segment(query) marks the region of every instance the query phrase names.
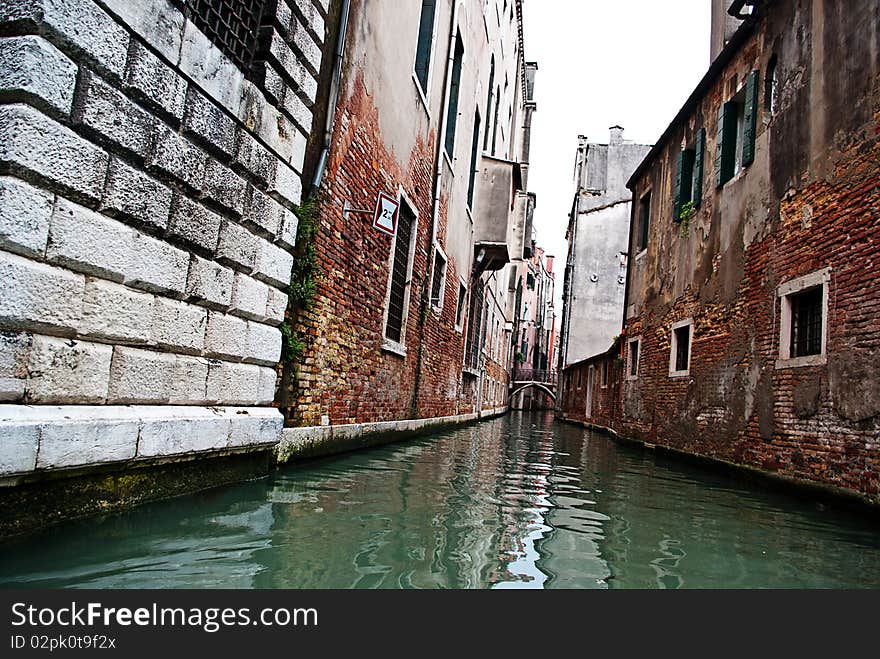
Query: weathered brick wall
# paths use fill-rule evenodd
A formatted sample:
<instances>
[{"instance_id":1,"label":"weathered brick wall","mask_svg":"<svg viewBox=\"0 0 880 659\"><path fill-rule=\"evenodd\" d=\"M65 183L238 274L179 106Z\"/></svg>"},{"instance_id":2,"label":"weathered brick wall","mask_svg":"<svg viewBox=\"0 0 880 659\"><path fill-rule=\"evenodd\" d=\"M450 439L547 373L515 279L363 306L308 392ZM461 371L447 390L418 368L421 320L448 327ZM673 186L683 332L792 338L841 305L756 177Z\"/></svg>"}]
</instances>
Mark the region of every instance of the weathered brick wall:
<instances>
[{"instance_id":1,"label":"weathered brick wall","mask_svg":"<svg viewBox=\"0 0 880 659\"><path fill-rule=\"evenodd\" d=\"M319 198L315 245L320 270L315 298L301 317L298 329L306 338L306 347L291 394L291 405L285 412L297 425L318 425L326 415L332 425L408 418L449 416L459 413L457 402L463 388L460 383L463 336L454 329L459 274L454 259L449 260L446 282L445 302L439 314L427 305L435 144L433 131L427 143L419 138L403 169L385 146L377 110L361 78L356 75L350 96L340 99L327 169ZM376 190L394 193L401 188L418 215L410 297L404 337L406 356L383 350L384 320L392 237L373 229L370 219L360 215L346 221L341 214L346 199L355 209L374 206ZM445 201L441 201L438 234L446 232Z\"/></svg>"},{"instance_id":2,"label":"weathered brick wall","mask_svg":"<svg viewBox=\"0 0 880 659\"><path fill-rule=\"evenodd\" d=\"M625 418L615 428L643 440L803 479L839 486L877 500L880 491L880 371L876 365L880 340L880 296L874 272L880 229L880 74L875 56L876 34L871 32L880 11L876 3L862 2L843 8L837 3L781 1L761 23L634 186L634 199L650 188L654 210L648 251L641 261L631 260L633 291L626 335L642 339L638 380L624 382L622 401ZM736 72L740 81L753 69L761 71L761 90L769 59L774 52L780 60L778 111L772 115L760 104L755 162L717 191L712 170L718 107L730 97L729 77ZM779 284L830 267L826 363L778 368L780 333ZM703 204L685 231L671 222L672 192L678 151L702 125L708 130ZM689 376L669 377L670 324L690 316L695 320Z\"/></svg>"},{"instance_id":3,"label":"weathered brick wall","mask_svg":"<svg viewBox=\"0 0 880 659\"><path fill-rule=\"evenodd\" d=\"M559 412L566 418L581 421L608 428L615 428L620 421L620 388L625 375L623 362L616 353L612 355L607 353L578 363L564 370L561 380L563 389ZM592 390L591 403L591 415L587 415L587 396L588 388ZM603 363L608 372L606 384L602 384L602 375ZM592 365L593 373L591 386L588 374Z\"/></svg>"},{"instance_id":4,"label":"weathered brick wall","mask_svg":"<svg viewBox=\"0 0 880 659\"><path fill-rule=\"evenodd\" d=\"M0 311L0 397L4 442L0 449L0 474L277 442L282 416L272 409L285 308L298 221L292 209L300 202L302 165L321 59L327 0L269 1L276 13L263 15L262 40L271 45L259 75L246 77L176 6L165 0L0 0Z\"/></svg>"}]
</instances>

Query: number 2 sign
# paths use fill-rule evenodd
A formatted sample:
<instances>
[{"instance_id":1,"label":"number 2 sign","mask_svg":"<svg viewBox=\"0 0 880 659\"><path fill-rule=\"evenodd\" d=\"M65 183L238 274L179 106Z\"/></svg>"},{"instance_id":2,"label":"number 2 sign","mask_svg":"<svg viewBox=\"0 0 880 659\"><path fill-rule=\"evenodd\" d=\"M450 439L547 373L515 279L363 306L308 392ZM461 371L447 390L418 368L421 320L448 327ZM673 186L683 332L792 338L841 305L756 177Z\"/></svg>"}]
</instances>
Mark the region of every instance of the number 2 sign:
<instances>
[{"instance_id":1,"label":"number 2 sign","mask_svg":"<svg viewBox=\"0 0 880 659\"><path fill-rule=\"evenodd\" d=\"M374 212L373 227L383 232L393 236L396 232L399 207L398 201L386 193L381 191L378 194L376 207Z\"/></svg>"}]
</instances>

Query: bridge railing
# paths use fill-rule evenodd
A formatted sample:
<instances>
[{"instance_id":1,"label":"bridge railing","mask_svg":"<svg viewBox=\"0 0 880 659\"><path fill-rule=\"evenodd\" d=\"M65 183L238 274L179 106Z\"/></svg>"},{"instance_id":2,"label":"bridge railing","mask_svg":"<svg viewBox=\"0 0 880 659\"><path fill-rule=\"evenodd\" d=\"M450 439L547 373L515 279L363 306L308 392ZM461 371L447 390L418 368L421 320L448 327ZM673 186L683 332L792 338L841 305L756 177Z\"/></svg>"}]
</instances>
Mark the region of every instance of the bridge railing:
<instances>
[{"instance_id":1,"label":"bridge railing","mask_svg":"<svg viewBox=\"0 0 880 659\"><path fill-rule=\"evenodd\" d=\"M511 382L537 382L555 384L557 380L557 371L552 369L514 368L511 374Z\"/></svg>"}]
</instances>

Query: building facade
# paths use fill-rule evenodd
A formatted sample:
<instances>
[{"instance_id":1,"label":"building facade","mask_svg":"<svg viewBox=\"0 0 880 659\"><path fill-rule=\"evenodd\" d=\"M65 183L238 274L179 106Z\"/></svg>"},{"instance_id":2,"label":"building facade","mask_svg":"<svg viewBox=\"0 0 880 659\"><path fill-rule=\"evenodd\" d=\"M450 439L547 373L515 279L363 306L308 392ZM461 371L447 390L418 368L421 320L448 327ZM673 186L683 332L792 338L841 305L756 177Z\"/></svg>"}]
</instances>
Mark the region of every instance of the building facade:
<instances>
[{"instance_id":1,"label":"building facade","mask_svg":"<svg viewBox=\"0 0 880 659\"><path fill-rule=\"evenodd\" d=\"M110 509L120 501L152 497L157 482L142 475L137 466L250 451L265 452L279 441L284 417L273 405L298 219L306 145L311 133L327 29L328 0L239 2L229 16L218 14L209 3L117 0L4 0L0 5L0 365L0 477L19 488L4 488L4 510L14 508L15 495L42 479L100 467L128 473L124 488L109 478L75 512ZM195 470L177 482L178 491L201 484ZM233 477L217 464L215 478ZM48 507L45 521L50 521L57 508Z\"/></svg>"},{"instance_id":2,"label":"building facade","mask_svg":"<svg viewBox=\"0 0 880 659\"><path fill-rule=\"evenodd\" d=\"M730 11L746 18L630 181L633 198L621 419L615 429L636 439L792 478L837 487L875 501L880 500L880 374L876 358L880 345L880 294L873 272L880 232L880 65L876 56L880 7L868 0L843 4L813 0L778 0L774 2L733 2Z\"/></svg>"},{"instance_id":3,"label":"building facade","mask_svg":"<svg viewBox=\"0 0 880 659\"><path fill-rule=\"evenodd\" d=\"M532 199L527 193L529 123L532 111L535 65L524 62L521 3L506 0L381 3L354 0L344 5L346 29L339 57L338 99L329 124L326 164L315 179L313 248L317 263L313 297L298 308L290 308L289 322L297 351L287 356L279 401L290 426L312 428L350 426L356 434L364 424L476 414L505 407L513 316L510 274L529 246ZM392 236L373 227L372 211L380 191L399 203L396 229Z\"/></svg>"}]
</instances>

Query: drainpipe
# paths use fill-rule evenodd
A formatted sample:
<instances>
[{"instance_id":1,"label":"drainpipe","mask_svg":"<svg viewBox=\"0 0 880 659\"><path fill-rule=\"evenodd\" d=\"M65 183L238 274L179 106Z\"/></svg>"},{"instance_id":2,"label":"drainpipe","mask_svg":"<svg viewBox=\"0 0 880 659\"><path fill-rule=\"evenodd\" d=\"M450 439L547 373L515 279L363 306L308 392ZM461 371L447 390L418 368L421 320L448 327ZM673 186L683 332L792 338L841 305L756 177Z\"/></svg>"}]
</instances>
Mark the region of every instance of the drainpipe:
<instances>
[{"instance_id":1,"label":"drainpipe","mask_svg":"<svg viewBox=\"0 0 880 659\"><path fill-rule=\"evenodd\" d=\"M350 0L343 0L341 11L339 28L334 56L334 66L328 100L328 110L325 125L324 142L319 161L313 181L311 194L318 190L321 184L330 150L341 78L348 21L350 10Z\"/></svg>"}]
</instances>

